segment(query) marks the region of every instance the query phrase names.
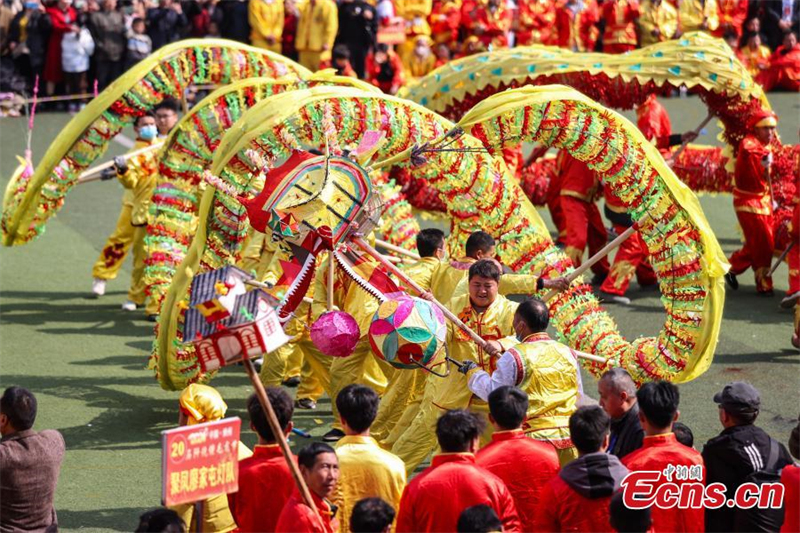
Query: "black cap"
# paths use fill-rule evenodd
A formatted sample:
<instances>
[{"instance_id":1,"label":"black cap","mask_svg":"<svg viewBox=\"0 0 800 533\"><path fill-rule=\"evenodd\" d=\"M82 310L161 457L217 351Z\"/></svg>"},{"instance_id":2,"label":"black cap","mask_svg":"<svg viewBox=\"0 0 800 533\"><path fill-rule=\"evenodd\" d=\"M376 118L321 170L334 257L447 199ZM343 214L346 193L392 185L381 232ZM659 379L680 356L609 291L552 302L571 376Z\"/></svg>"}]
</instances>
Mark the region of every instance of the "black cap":
<instances>
[{"instance_id":1,"label":"black cap","mask_svg":"<svg viewBox=\"0 0 800 533\"><path fill-rule=\"evenodd\" d=\"M757 389L747 382L732 382L724 387L722 391L715 394L713 399L715 403L719 404L727 411L731 413L750 413L759 411L760 407L760 395Z\"/></svg>"}]
</instances>

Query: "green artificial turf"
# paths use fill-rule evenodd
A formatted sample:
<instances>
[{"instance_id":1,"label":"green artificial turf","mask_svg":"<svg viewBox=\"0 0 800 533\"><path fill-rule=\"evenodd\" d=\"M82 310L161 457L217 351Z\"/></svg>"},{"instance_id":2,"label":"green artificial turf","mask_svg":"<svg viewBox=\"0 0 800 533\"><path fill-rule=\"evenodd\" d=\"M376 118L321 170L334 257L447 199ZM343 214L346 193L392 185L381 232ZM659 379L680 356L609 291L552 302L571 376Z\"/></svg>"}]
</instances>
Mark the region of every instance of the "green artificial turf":
<instances>
[{"instance_id":1,"label":"green artificial turf","mask_svg":"<svg viewBox=\"0 0 800 533\"><path fill-rule=\"evenodd\" d=\"M152 340L152 325L140 314L121 311L130 273L130 260L102 299L89 298L92 265L115 222L120 207L121 187L115 182L97 182L76 187L68 196L63 210L48 224L46 233L27 246L0 249L0 386L20 385L32 389L40 400L36 429L59 428L68 445L55 500L62 529L133 530L142 511L160 504L160 431L174 426L177 420L177 393L163 391L145 368ZM693 429L697 447L720 431L712 395L729 380L748 379L761 390L764 407L758 423L780 440L785 442L800 410L799 354L790 347L792 313L778 310L778 300L787 287L787 270L785 264L775 273L776 298L756 297L751 273L740 276L741 290L727 293L721 336L713 366L698 380L682 385L681 419ZM634 283L630 292L633 302L629 308L606 306L628 338L656 334L666 317L656 293L642 293ZM701 204L726 254L740 245L730 196L702 197ZM23 150L26 128L25 119L0 119L0 185L4 186ZM227 368L212 382L228 401L229 415L245 417L244 400L252 392L242 367ZM698 98L665 100L675 131L691 130L707 113ZM37 117L33 146L34 159L38 161L69 119L68 115L41 114ZM779 129L785 142L797 142L799 98L793 95L769 95L782 121ZM330 420L328 399L323 399L316 412L297 411L295 424L319 437ZM596 398L595 381L585 375L585 390ZM716 144L714 127L697 142ZM106 157L126 151L115 142ZM248 432L242 439L251 446L255 439ZM295 438L295 448L304 442Z\"/></svg>"}]
</instances>

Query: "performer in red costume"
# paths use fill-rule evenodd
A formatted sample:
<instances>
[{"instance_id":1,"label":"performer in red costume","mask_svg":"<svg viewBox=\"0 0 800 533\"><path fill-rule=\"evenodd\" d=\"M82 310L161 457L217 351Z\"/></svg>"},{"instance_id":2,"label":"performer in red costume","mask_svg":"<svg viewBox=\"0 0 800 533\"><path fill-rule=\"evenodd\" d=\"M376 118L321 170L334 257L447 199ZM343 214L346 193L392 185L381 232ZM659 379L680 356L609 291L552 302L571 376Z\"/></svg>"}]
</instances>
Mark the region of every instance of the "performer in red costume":
<instances>
[{"instance_id":1,"label":"performer in red costume","mask_svg":"<svg viewBox=\"0 0 800 533\"><path fill-rule=\"evenodd\" d=\"M800 44L798 44L797 35L791 32L784 34L783 44L774 51L770 57L769 67L758 75L757 80L763 87L765 92L780 89L793 92L800 92Z\"/></svg>"},{"instance_id":2,"label":"performer in red costume","mask_svg":"<svg viewBox=\"0 0 800 533\"><path fill-rule=\"evenodd\" d=\"M577 0L568 0L556 10L556 27L557 43L559 47L568 49L577 52L590 52L594 50L598 34L596 26L599 20L599 12L596 2L592 0L581 1Z\"/></svg>"},{"instance_id":3,"label":"performer in red costume","mask_svg":"<svg viewBox=\"0 0 800 533\"><path fill-rule=\"evenodd\" d=\"M590 257L599 251L607 242L607 233L595 201L599 190L599 181L595 173L586 164L574 158L567 152L562 150L559 154L557 164L562 182L560 201L567 233L565 239L566 246L565 253L577 268L581 263L584 251L588 243ZM599 285L609 272L608 259L604 258L591 267L595 275L595 281Z\"/></svg>"},{"instance_id":4,"label":"performer in red costume","mask_svg":"<svg viewBox=\"0 0 800 533\"><path fill-rule=\"evenodd\" d=\"M469 507L480 504L490 505L502 523L504 533L522 531L513 498L506 486L499 478L477 465L474 454L478 449L483 423L479 416L466 410L451 410L442 415L437 422L436 431L438 442L442 453L434 456L430 467L417 476L407 485L401 498L396 527L397 533L444 532L455 532L458 519L462 511Z\"/></svg>"},{"instance_id":5,"label":"performer in red costume","mask_svg":"<svg viewBox=\"0 0 800 533\"><path fill-rule=\"evenodd\" d=\"M551 444L525 436L522 428L529 406L528 395L516 387L504 386L493 391L489 396L490 420L495 428L491 442L478 452L476 460L477 464L496 475L504 482L513 496L520 519L524 531L535 531L534 518L539 496L545 484L557 474L559 469L559 458L555 449Z\"/></svg>"},{"instance_id":6,"label":"performer in red costume","mask_svg":"<svg viewBox=\"0 0 800 533\"><path fill-rule=\"evenodd\" d=\"M605 22L605 28L603 36L603 53L621 54L635 49L637 45L636 22L639 17L639 6L636 0L608 0L602 4L602 17Z\"/></svg>"},{"instance_id":7,"label":"performer in red costume","mask_svg":"<svg viewBox=\"0 0 800 533\"><path fill-rule=\"evenodd\" d=\"M772 160L772 153L770 145L774 137L778 118L770 111L761 111L751 121L751 132L740 142L734 175L735 185L733 193L734 208L744 235L744 246L730 256L731 269L724 279L733 290L739 289L737 276L752 267L755 274L756 288L759 294L773 296L773 283L769 272L774 249L773 220L773 202L770 178L770 167Z\"/></svg>"},{"instance_id":8,"label":"performer in red costume","mask_svg":"<svg viewBox=\"0 0 800 533\"><path fill-rule=\"evenodd\" d=\"M718 7L719 25L716 30L712 32L715 37L723 37L730 30L735 32L739 39L742 34L742 28L747 17L749 0L717 0Z\"/></svg>"}]
</instances>

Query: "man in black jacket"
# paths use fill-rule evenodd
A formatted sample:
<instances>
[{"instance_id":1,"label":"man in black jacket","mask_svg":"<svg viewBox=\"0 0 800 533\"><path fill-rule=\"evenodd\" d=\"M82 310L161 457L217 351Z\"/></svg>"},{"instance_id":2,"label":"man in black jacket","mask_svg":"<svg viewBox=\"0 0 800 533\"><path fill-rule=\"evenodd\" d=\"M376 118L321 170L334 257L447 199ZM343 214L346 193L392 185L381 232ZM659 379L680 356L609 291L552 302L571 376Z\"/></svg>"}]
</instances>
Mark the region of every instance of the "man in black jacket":
<instances>
[{"instance_id":1,"label":"man in black jacket","mask_svg":"<svg viewBox=\"0 0 800 533\"><path fill-rule=\"evenodd\" d=\"M344 44L350 50L350 63L360 80L364 78L365 60L368 53L374 47L377 34L377 17L375 8L363 0L342 0L339 6L338 17L339 30L335 44Z\"/></svg>"},{"instance_id":2,"label":"man in black jacket","mask_svg":"<svg viewBox=\"0 0 800 533\"><path fill-rule=\"evenodd\" d=\"M158 7L148 9L146 13L146 23L148 36L151 38L153 52L157 50L163 46L182 39L189 27L189 22L182 10L181 4L172 0L159 0Z\"/></svg>"},{"instance_id":3,"label":"man in black jacket","mask_svg":"<svg viewBox=\"0 0 800 533\"><path fill-rule=\"evenodd\" d=\"M758 390L747 382L734 382L727 385L713 397L719 408L719 418L724 428L720 435L708 441L702 452L706 468L706 484L722 483L727 487L726 498L732 499L738 487L743 484L748 476L755 472L763 470L778 470L792 463L791 457L783 445L776 442L778 453L777 464L768 465L772 438L763 430L753 425L759 413L760 407L760 396ZM706 509L705 516L706 531L711 532L752 531L752 527L741 530L742 519L737 517L737 509L724 505L718 509Z\"/></svg>"},{"instance_id":4,"label":"man in black jacket","mask_svg":"<svg viewBox=\"0 0 800 533\"><path fill-rule=\"evenodd\" d=\"M597 385L600 398L600 405L611 418L610 444L606 452L614 455L621 459L626 455L642 446L644 435L638 416L639 411L636 396L636 386L627 371L621 368L614 368L604 373Z\"/></svg>"}]
</instances>

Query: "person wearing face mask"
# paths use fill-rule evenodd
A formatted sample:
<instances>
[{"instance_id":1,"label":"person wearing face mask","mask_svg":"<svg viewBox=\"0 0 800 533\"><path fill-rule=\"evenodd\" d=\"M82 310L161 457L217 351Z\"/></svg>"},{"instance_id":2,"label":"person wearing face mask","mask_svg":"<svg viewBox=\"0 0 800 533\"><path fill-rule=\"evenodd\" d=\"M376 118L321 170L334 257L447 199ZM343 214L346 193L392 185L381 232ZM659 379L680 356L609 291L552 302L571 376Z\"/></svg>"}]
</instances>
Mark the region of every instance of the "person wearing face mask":
<instances>
[{"instance_id":1,"label":"person wearing face mask","mask_svg":"<svg viewBox=\"0 0 800 533\"><path fill-rule=\"evenodd\" d=\"M415 46L412 54L409 59L406 73L412 78L419 78L426 75L433 70L436 62L436 58L431 52L431 46L432 42L431 38L426 35L421 35L416 38Z\"/></svg>"},{"instance_id":2,"label":"person wearing face mask","mask_svg":"<svg viewBox=\"0 0 800 533\"><path fill-rule=\"evenodd\" d=\"M496 368L490 373L469 360L459 371L467 374L469 390L485 402L493 391L504 386L516 386L528 395L529 404L526 421L523 427L526 435L537 440L548 442L556 448L562 466L577 457L577 451L570 439L569 418L576 410L578 400L583 394L577 357L569 347L550 338L546 331L549 321L547 305L539 299L531 298L517 306L512 323L516 342L512 347L506 338L499 342L507 350L491 364Z\"/></svg>"},{"instance_id":3,"label":"person wearing face mask","mask_svg":"<svg viewBox=\"0 0 800 533\"><path fill-rule=\"evenodd\" d=\"M45 9L50 18L51 28L43 76L46 83L46 95L51 96L55 93L56 85L64 81L62 66L62 39L66 33L76 33L81 30L77 25L77 12L72 6L72 0L59 0L56 4Z\"/></svg>"},{"instance_id":4,"label":"person wearing face mask","mask_svg":"<svg viewBox=\"0 0 800 533\"><path fill-rule=\"evenodd\" d=\"M153 152L134 157L127 163L123 157L115 158L115 167L104 172L101 179L108 180L117 177L125 188L122 200L122 207L115 229L109 237L92 269L93 280L92 287L93 294L98 297L104 294L107 281L115 279L134 241L137 228L134 223L134 206L138 204L136 219L141 219L144 215L141 208L141 201L136 202L137 197L141 197L136 188L137 184L146 182L144 177L153 175L158 171ZM152 113L146 113L135 120L134 129L137 139L131 151L139 150L155 143L157 135L156 120ZM126 305L133 302L126 302L122 308L127 309ZM132 310L136 310L136 304L133 304Z\"/></svg>"}]
</instances>

